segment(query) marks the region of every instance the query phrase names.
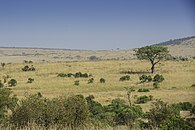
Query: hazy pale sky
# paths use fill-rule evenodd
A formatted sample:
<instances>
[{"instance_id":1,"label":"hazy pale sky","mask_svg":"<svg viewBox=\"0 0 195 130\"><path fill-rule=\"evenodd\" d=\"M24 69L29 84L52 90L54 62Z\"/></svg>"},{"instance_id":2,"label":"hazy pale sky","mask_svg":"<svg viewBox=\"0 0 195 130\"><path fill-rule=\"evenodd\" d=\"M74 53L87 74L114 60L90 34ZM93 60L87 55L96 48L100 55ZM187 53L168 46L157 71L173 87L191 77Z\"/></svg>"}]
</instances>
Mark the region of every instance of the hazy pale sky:
<instances>
[{"instance_id":1,"label":"hazy pale sky","mask_svg":"<svg viewBox=\"0 0 195 130\"><path fill-rule=\"evenodd\" d=\"M144 45L157 43L171 39L186 37L195 35L195 0L0 0L0 46L7 47L39 47L54 48L77 49L117 49L115 48L126 49L140 47Z\"/></svg>"}]
</instances>

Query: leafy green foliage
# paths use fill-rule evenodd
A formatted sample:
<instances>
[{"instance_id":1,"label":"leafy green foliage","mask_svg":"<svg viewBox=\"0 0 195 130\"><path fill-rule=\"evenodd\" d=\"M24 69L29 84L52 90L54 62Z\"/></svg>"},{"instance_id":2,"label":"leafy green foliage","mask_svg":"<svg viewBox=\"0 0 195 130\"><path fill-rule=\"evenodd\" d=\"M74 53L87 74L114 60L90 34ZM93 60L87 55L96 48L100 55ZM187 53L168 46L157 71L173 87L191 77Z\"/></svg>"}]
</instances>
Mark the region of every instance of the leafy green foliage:
<instances>
[{"instance_id":1,"label":"leafy green foliage","mask_svg":"<svg viewBox=\"0 0 195 130\"><path fill-rule=\"evenodd\" d=\"M182 110L187 111L191 111L193 107L193 105L189 102L182 102L178 103L178 105L181 109Z\"/></svg>"},{"instance_id":2,"label":"leafy green foliage","mask_svg":"<svg viewBox=\"0 0 195 130\"><path fill-rule=\"evenodd\" d=\"M149 89L145 88L142 88L138 89L138 92L150 92Z\"/></svg>"},{"instance_id":3,"label":"leafy green foliage","mask_svg":"<svg viewBox=\"0 0 195 130\"><path fill-rule=\"evenodd\" d=\"M87 78L91 76L90 74L86 73L78 72L74 74L72 73L64 74L66 73L60 72L62 73L58 73L57 76L58 77L69 77L82 78Z\"/></svg>"},{"instance_id":4,"label":"leafy green foliage","mask_svg":"<svg viewBox=\"0 0 195 130\"><path fill-rule=\"evenodd\" d=\"M35 81L34 80L33 78L28 78L27 83L31 83Z\"/></svg>"},{"instance_id":5,"label":"leafy green foliage","mask_svg":"<svg viewBox=\"0 0 195 130\"><path fill-rule=\"evenodd\" d=\"M120 79L120 81L125 81L130 80L130 76L128 75L124 76L123 75Z\"/></svg>"},{"instance_id":6,"label":"leafy green foliage","mask_svg":"<svg viewBox=\"0 0 195 130\"><path fill-rule=\"evenodd\" d=\"M67 77L67 74L66 74L62 72L60 73L59 74L58 72L57 77Z\"/></svg>"},{"instance_id":7,"label":"leafy green foliage","mask_svg":"<svg viewBox=\"0 0 195 130\"><path fill-rule=\"evenodd\" d=\"M32 64L30 68L28 65L25 66L21 69L24 71L35 71L36 70L34 66Z\"/></svg>"},{"instance_id":8,"label":"leafy green foliage","mask_svg":"<svg viewBox=\"0 0 195 130\"><path fill-rule=\"evenodd\" d=\"M4 85L1 81L0 79L0 89L3 88Z\"/></svg>"},{"instance_id":9,"label":"leafy green foliage","mask_svg":"<svg viewBox=\"0 0 195 130\"><path fill-rule=\"evenodd\" d=\"M17 102L18 100L15 95L13 97L12 92L10 89L6 88L0 88L0 124L3 124L7 122L9 114L8 116L8 113L10 110L12 113L17 105Z\"/></svg>"},{"instance_id":10,"label":"leafy green foliage","mask_svg":"<svg viewBox=\"0 0 195 130\"><path fill-rule=\"evenodd\" d=\"M154 97L150 95L148 96L144 95L144 96L137 97L137 99L135 103L140 104L142 104L152 100L153 98Z\"/></svg>"},{"instance_id":11,"label":"leafy green foliage","mask_svg":"<svg viewBox=\"0 0 195 130\"><path fill-rule=\"evenodd\" d=\"M116 123L111 125L132 125L135 121L137 118L141 117L143 112L142 111L141 107L139 106L132 106L126 105L124 100L118 99L114 99L113 101L112 99L111 105L110 103L107 107L106 105L105 108L106 115L108 115L112 116L113 120L112 124L113 123L115 122Z\"/></svg>"},{"instance_id":12,"label":"leafy green foliage","mask_svg":"<svg viewBox=\"0 0 195 130\"><path fill-rule=\"evenodd\" d=\"M154 88L159 88L160 83L163 81L164 81L164 77L162 75L156 74L153 79L153 84Z\"/></svg>"},{"instance_id":13,"label":"leafy green foliage","mask_svg":"<svg viewBox=\"0 0 195 130\"><path fill-rule=\"evenodd\" d=\"M82 95L77 95L66 98L57 98L50 100L43 97L39 94L34 94L36 95L31 95L21 102L19 107L14 111L12 115L11 121L12 123L19 127L26 126L30 123L35 123L39 125L44 126L48 129L50 125L56 125L60 126L69 127L73 129L77 127L82 127L87 121L89 114L88 108L84 98Z\"/></svg>"},{"instance_id":14,"label":"leafy green foliage","mask_svg":"<svg viewBox=\"0 0 195 130\"><path fill-rule=\"evenodd\" d=\"M154 82L159 82L160 84L160 82L164 81L164 79L163 75L156 74L153 79Z\"/></svg>"},{"instance_id":15,"label":"leafy green foliage","mask_svg":"<svg viewBox=\"0 0 195 130\"><path fill-rule=\"evenodd\" d=\"M89 84L94 82L94 78L90 78L88 81L88 85Z\"/></svg>"},{"instance_id":16,"label":"leafy green foliage","mask_svg":"<svg viewBox=\"0 0 195 130\"><path fill-rule=\"evenodd\" d=\"M149 74L148 76L144 74L140 76L139 79L141 83L147 82L151 82L152 80L152 78Z\"/></svg>"},{"instance_id":17,"label":"leafy green foliage","mask_svg":"<svg viewBox=\"0 0 195 130\"><path fill-rule=\"evenodd\" d=\"M177 106L173 105L169 105L166 103L160 100L156 100L158 101L154 102L154 108L151 109L147 115L146 115L148 120L149 120L148 124L149 124L153 127L157 127L161 129L187 129L192 130L193 128L192 126L181 118L179 114L180 109Z\"/></svg>"},{"instance_id":18,"label":"leafy green foliage","mask_svg":"<svg viewBox=\"0 0 195 130\"><path fill-rule=\"evenodd\" d=\"M11 87L16 86L17 85L17 81L14 79L10 79L12 80L8 81L8 86Z\"/></svg>"},{"instance_id":19,"label":"leafy green foliage","mask_svg":"<svg viewBox=\"0 0 195 130\"><path fill-rule=\"evenodd\" d=\"M157 63L158 63L167 56L169 52L167 47L159 46L146 46L141 48L140 48L137 50L135 50L137 58L141 60L148 60L150 61L152 65L151 70L152 73L154 73L154 68Z\"/></svg>"}]
</instances>

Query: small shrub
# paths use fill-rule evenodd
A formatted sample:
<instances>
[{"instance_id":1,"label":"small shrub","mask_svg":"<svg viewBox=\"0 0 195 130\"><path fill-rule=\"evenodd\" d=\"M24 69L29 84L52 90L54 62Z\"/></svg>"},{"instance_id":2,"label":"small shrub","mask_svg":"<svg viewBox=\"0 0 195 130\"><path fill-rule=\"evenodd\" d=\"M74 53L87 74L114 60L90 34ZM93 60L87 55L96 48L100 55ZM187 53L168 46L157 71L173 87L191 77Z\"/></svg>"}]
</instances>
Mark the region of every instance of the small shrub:
<instances>
[{"instance_id":1,"label":"small shrub","mask_svg":"<svg viewBox=\"0 0 195 130\"><path fill-rule=\"evenodd\" d=\"M162 75L156 74L154 77L153 82L159 82L159 83L163 81L164 81L164 77Z\"/></svg>"},{"instance_id":2,"label":"small shrub","mask_svg":"<svg viewBox=\"0 0 195 130\"><path fill-rule=\"evenodd\" d=\"M195 87L195 84L192 84L191 87Z\"/></svg>"},{"instance_id":3,"label":"small shrub","mask_svg":"<svg viewBox=\"0 0 195 130\"><path fill-rule=\"evenodd\" d=\"M95 78L91 78L88 80L88 84L93 83L94 79Z\"/></svg>"},{"instance_id":4,"label":"small shrub","mask_svg":"<svg viewBox=\"0 0 195 130\"><path fill-rule=\"evenodd\" d=\"M148 75L147 78L148 82L151 82L152 80L152 79L151 75Z\"/></svg>"},{"instance_id":5,"label":"small shrub","mask_svg":"<svg viewBox=\"0 0 195 130\"><path fill-rule=\"evenodd\" d=\"M159 82L154 82L153 85L154 88L159 88Z\"/></svg>"},{"instance_id":6,"label":"small shrub","mask_svg":"<svg viewBox=\"0 0 195 130\"><path fill-rule=\"evenodd\" d=\"M4 68L6 64L5 63L1 63L2 68Z\"/></svg>"},{"instance_id":7,"label":"small shrub","mask_svg":"<svg viewBox=\"0 0 195 130\"><path fill-rule=\"evenodd\" d=\"M79 83L79 80L75 80L77 81L74 81L74 85L77 85L78 87Z\"/></svg>"},{"instance_id":8,"label":"small shrub","mask_svg":"<svg viewBox=\"0 0 195 130\"><path fill-rule=\"evenodd\" d=\"M147 81L147 75L143 75L139 77L139 79L141 82L142 83L143 83Z\"/></svg>"},{"instance_id":9,"label":"small shrub","mask_svg":"<svg viewBox=\"0 0 195 130\"><path fill-rule=\"evenodd\" d=\"M29 78L28 79L27 83L32 83L34 80L35 79Z\"/></svg>"},{"instance_id":10,"label":"small shrub","mask_svg":"<svg viewBox=\"0 0 195 130\"><path fill-rule=\"evenodd\" d=\"M84 78L88 78L90 76L86 73L84 73L78 72L74 74L74 77L77 78L83 77Z\"/></svg>"},{"instance_id":11,"label":"small shrub","mask_svg":"<svg viewBox=\"0 0 195 130\"><path fill-rule=\"evenodd\" d=\"M62 72L63 73L58 73L57 77L67 77L67 74L66 74Z\"/></svg>"},{"instance_id":12,"label":"small shrub","mask_svg":"<svg viewBox=\"0 0 195 130\"><path fill-rule=\"evenodd\" d=\"M138 92L150 92L149 89L143 88L139 89L138 88Z\"/></svg>"},{"instance_id":13,"label":"small shrub","mask_svg":"<svg viewBox=\"0 0 195 130\"><path fill-rule=\"evenodd\" d=\"M0 87L1 89L4 85L1 81L0 79Z\"/></svg>"},{"instance_id":14,"label":"small shrub","mask_svg":"<svg viewBox=\"0 0 195 130\"><path fill-rule=\"evenodd\" d=\"M189 102L181 102L178 104L181 109L182 110L187 111L191 111L193 107L193 105Z\"/></svg>"},{"instance_id":15,"label":"small shrub","mask_svg":"<svg viewBox=\"0 0 195 130\"><path fill-rule=\"evenodd\" d=\"M105 83L106 80L103 78L101 78L100 81L100 83Z\"/></svg>"},{"instance_id":16,"label":"small shrub","mask_svg":"<svg viewBox=\"0 0 195 130\"><path fill-rule=\"evenodd\" d=\"M69 73L68 72L67 77L71 77L75 75L71 73Z\"/></svg>"},{"instance_id":17,"label":"small shrub","mask_svg":"<svg viewBox=\"0 0 195 130\"><path fill-rule=\"evenodd\" d=\"M99 60L99 58L95 56L91 56L90 55L89 60L96 61L94 60Z\"/></svg>"},{"instance_id":18,"label":"small shrub","mask_svg":"<svg viewBox=\"0 0 195 130\"><path fill-rule=\"evenodd\" d=\"M23 67L22 70L25 71L35 71L36 70L33 65L30 67L27 65Z\"/></svg>"},{"instance_id":19,"label":"small shrub","mask_svg":"<svg viewBox=\"0 0 195 130\"><path fill-rule=\"evenodd\" d=\"M11 79L8 83L9 87L12 87L17 85L17 81L15 79Z\"/></svg>"},{"instance_id":20,"label":"small shrub","mask_svg":"<svg viewBox=\"0 0 195 130\"><path fill-rule=\"evenodd\" d=\"M130 76L128 75L124 76L123 75L120 79L120 81L125 81L130 80Z\"/></svg>"},{"instance_id":21,"label":"small shrub","mask_svg":"<svg viewBox=\"0 0 195 130\"><path fill-rule=\"evenodd\" d=\"M145 96L141 96L137 98L136 103L138 104L142 104L152 100L153 98L153 96L149 95L151 96L149 96L143 95Z\"/></svg>"}]
</instances>

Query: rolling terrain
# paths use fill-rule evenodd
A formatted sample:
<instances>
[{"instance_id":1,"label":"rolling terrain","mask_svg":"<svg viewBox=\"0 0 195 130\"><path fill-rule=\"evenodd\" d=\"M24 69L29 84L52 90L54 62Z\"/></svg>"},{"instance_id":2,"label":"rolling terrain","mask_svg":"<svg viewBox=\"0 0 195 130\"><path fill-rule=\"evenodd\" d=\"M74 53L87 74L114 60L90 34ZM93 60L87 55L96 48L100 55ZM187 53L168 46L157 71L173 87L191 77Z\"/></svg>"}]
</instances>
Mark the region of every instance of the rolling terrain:
<instances>
[{"instance_id":1,"label":"rolling terrain","mask_svg":"<svg viewBox=\"0 0 195 130\"><path fill-rule=\"evenodd\" d=\"M116 50L93 50L95 51L89 50L80 50L60 49L39 48L14 48L0 47L0 60L1 62L10 63L21 63L25 60L30 60L34 62L51 62L72 61L76 61L97 60L128 60L135 59L134 53L133 49L121 50L120 49ZM173 56L180 57L178 56L186 57L190 58L195 56L195 38L193 37L189 37L187 38L183 38L174 40L170 40L166 42L160 43L154 45L160 45L167 46L169 49L171 55ZM94 57L95 55L95 59L93 59L89 57Z\"/></svg>"}]
</instances>

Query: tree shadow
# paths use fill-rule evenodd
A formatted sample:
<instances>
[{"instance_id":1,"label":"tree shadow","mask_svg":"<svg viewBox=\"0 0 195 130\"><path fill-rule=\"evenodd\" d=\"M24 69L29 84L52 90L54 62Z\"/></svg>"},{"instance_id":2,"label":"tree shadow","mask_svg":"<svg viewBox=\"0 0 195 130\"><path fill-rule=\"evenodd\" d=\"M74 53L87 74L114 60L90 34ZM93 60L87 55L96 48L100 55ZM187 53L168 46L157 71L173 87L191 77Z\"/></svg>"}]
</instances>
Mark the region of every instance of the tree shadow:
<instances>
[{"instance_id":1,"label":"tree shadow","mask_svg":"<svg viewBox=\"0 0 195 130\"><path fill-rule=\"evenodd\" d=\"M151 74L151 72L149 71L122 71L119 73L124 74Z\"/></svg>"}]
</instances>

